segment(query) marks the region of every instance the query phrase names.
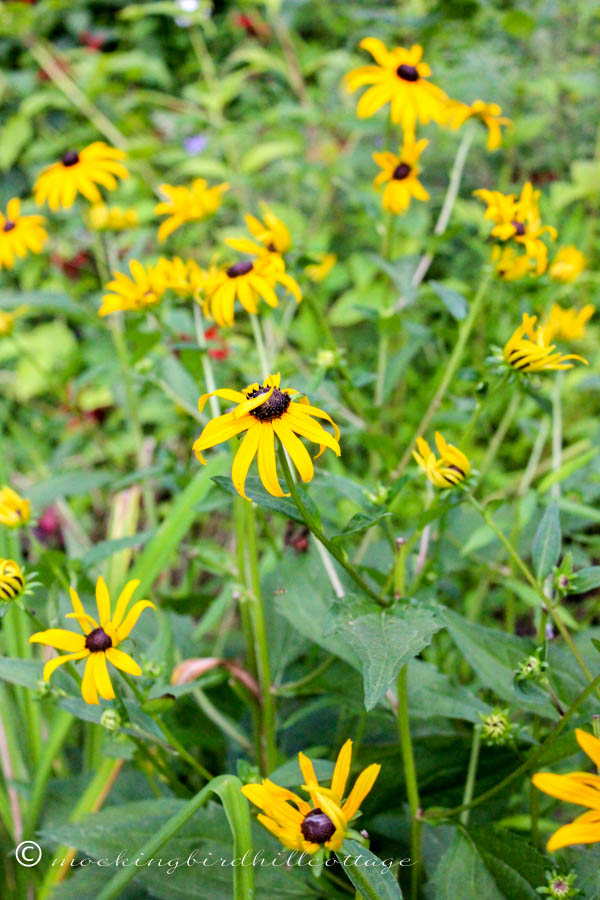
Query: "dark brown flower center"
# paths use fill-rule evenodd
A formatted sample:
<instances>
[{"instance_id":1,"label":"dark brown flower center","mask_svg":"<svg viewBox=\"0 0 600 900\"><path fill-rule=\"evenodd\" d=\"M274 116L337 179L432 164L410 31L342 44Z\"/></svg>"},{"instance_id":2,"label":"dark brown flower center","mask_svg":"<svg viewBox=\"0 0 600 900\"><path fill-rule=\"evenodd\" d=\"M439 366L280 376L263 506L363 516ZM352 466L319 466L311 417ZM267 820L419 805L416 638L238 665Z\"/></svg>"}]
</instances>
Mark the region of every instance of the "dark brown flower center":
<instances>
[{"instance_id":1,"label":"dark brown flower center","mask_svg":"<svg viewBox=\"0 0 600 900\"><path fill-rule=\"evenodd\" d=\"M414 82L418 81L420 76L416 67L411 65L403 64L398 66L396 70L396 74L403 80L410 82Z\"/></svg>"},{"instance_id":2,"label":"dark brown flower center","mask_svg":"<svg viewBox=\"0 0 600 900\"><path fill-rule=\"evenodd\" d=\"M67 151L61 158L62 164L66 167L71 167L79 162L79 154L75 151Z\"/></svg>"},{"instance_id":3,"label":"dark brown flower center","mask_svg":"<svg viewBox=\"0 0 600 900\"><path fill-rule=\"evenodd\" d=\"M241 261L228 267L226 273L229 278L236 278L248 274L253 268L253 263L249 261Z\"/></svg>"},{"instance_id":4,"label":"dark brown flower center","mask_svg":"<svg viewBox=\"0 0 600 900\"><path fill-rule=\"evenodd\" d=\"M516 220L511 221L511 225L515 228L515 232L517 236L521 236L525 235L525 228L524 224Z\"/></svg>"},{"instance_id":5,"label":"dark brown flower center","mask_svg":"<svg viewBox=\"0 0 600 900\"><path fill-rule=\"evenodd\" d=\"M85 647L93 653L96 652L103 652L112 647L112 638L105 632L103 628L99 627L90 632L86 637L85 642Z\"/></svg>"},{"instance_id":6,"label":"dark brown flower center","mask_svg":"<svg viewBox=\"0 0 600 900\"><path fill-rule=\"evenodd\" d=\"M411 171L411 167L406 163L403 162L397 165L392 174L392 180L403 180L407 178Z\"/></svg>"},{"instance_id":7,"label":"dark brown flower center","mask_svg":"<svg viewBox=\"0 0 600 900\"><path fill-rule=\"evenodd\" d=\"M336 829L334 824L328 816L319 808L315 808L308 813L300 826L303 837L308 841L314 843L323 844L330 840L334 834Z\"/></svg>"},{"instance_id":8,"label":"dark brown flower center","mask_svg":"<svg viewBox=\"0 0 600 900\"><path fill-rule=\"evenodd\" d=\"M256 408L250 411L250 414L261 421L267 422L282 416L288 408L291 401L289 394L281 391L277 388L273 388L271 395L265 402ZM258 396L268 393L269 389L262 387L247 394L247 399L252 399Z\"/></svg>"},{"instance_id":9,"label":"dark brown flower center","mask_svg":"<svg viewBox=\"0 0 600 900\"><path fill-rule=\"evenodd\" d=\"M3 226L3 232L9 232L13 230L16 226L16 222L7 219Z\"/></svg>"}]
</instances>

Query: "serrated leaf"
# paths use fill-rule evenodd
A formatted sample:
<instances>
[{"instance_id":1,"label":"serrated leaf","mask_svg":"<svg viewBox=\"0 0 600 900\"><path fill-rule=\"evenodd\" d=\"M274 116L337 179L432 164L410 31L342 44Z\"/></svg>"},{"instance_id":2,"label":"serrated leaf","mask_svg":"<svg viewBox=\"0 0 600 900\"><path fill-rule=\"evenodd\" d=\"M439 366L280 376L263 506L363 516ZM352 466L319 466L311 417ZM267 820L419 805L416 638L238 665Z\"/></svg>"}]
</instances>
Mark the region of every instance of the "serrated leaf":
<instances>
[{"instance_id":1,"label":"serrated leaf","mask_svg":"<svg viewBox=\"0 0 600 900\"><path fill-rule=\"evenodd\" d=\"M332 630L343 637L358 655L364 680L365 706L368 711L384 698L387 691L393 684L400 669L427 646L435 633L444 625L435 610L415 605L402 605L386 611L376 606L345 598L336 613Z\"/></svg>"},{"instance_id":2,"label":"serrated leaf","mask_svg":"<svg viewBox=\"0 0 600 900\"><path fill-rule=\"evenodd\" d=\"M535 574L539 580L544 579L551 571L553 567L558 561L561 549L561 534L559 513L557 504L554 500L547 507L541 520L535 535L532 547L532 552Z\"/></svg>"}]
</instances>

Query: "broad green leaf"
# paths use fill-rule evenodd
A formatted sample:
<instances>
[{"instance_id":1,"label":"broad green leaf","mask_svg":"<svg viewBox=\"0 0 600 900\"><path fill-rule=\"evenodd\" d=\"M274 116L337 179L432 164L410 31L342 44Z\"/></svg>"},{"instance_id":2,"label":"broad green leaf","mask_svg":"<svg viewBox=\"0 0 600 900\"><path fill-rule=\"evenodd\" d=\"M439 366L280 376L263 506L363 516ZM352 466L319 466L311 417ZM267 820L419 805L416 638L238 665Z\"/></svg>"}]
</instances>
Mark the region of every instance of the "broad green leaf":
<instances>
[{"instance_id":1,"label":"broad green leaf","mask_svg":"<svg viewBox=\"0 0 600 900\"><path fill-rule=\"evenodd\" d=\"M469 721L476 723L480 722L479 714L491 713L491 707L482 701L471 691L462 685L453 683L450 677L440 672L433 666L419 659L412 659L408 664L408 697L410 716L417 719L428 719L439 717Z\"/></svg>"},{"instance_id":2,"label":"broad green leaf","mask_svg":"<svg viewBox=\"0 0 600 900\"><path fill-rule=\"evenodd\" d=\"M32 133L32 128L30 120L21 114L15 114L4 121L0 135L0 169L5 172L10 169L31 137Z\"/></svg>"},{"instance_id":3,"label":"broad green leaf","mask_svg":"<svg viewBox=\"0 0 600 900\"><path fill-rule=\"evenodd\" d=\"M551 571L553 567L558 561L561 549L561 534L559 512L557 504L553 501L548 506L543 515L535 535L532 548L532 552L535 574L539 580L543 580Z\"/></svg>"},{"instance_id":4,"label":"broad green leaf","mask_svg":"<svg viewBox=\"0 0 600 900\"><path fill-rule=\"evenodd\" d=\"M540 900L535 888L545 883L545 872L547 865L543 855L521 837L506 829L488 825L471 827L469 834L486 866L506 900Z\"/></svg>"},{"instance_id":5,"label":"broad green leaf","mask_svg":"<svg viewBox=\"0 0 600 900\"><path fill-rule=\"evenodd\" d=\"M59 499L86 494L105 486L115 479L115 474L105 470L95 470L91 469L86 471L74 471L55 475L44 481L37 483L29 489L28 495L33 505L39 509L52 503Z\"/></svg>"},{"instance_id":6,"label":"broad green leaf","mask_svg":"<svg viewBox=\"0 0 600 900\"><path fill-rule=\"evenodd\" d=\"M460 321L464 319L468 312L468 304L465 298L458 292L432 279L428 284L433 290L438 297L455 320Z\"/></svg>"},{"instance_id":7,"label":"broad green leaf","mask_svg":"<svg viewBox=\"0 0 600 900\"><path fill-rule=\"evenodd\" d=\"M340 852L335 854L343 866L345 873L357 890L359 896L365 900L402 900L402 893L394 874L390 869L390 860L382 860L355 841L346 838L343 843Z\"/></svg>"},{"instance_id":8,"label":"broad green leaf","mask_svg":"<svg viewBox=\"0 0 600 900\"><path fill-rule=\"evenodd\" d=\"M102 562L124 549L142 547L155 534L155 530L148 530L134 535L103 541L96 544L82 556L82 566L86 569Z\"/></svg>"},{"instance_id":9,"label":"broad green leaf","mask_svg":"<svg viewBox=\"0 0 600 900\"><path fill-rule=\"evenodd\" d=\"M342 530L337 534L330 536L333 541L338 542L342 540L347 536L360 533L365 532L384 518L391 515L389 512L381 511L371 515L363 513L358 513L354 515Z\"/></svg>"},{"instance_id":10,"label":"broad green leaf","mask_svg":"<svg viewBox=\"0 0 600 900\"><path fill-rule=\"evenodd\" d=\"M303 523L303 520L297 508L293 502L285 498L278 498L271 495L264 489L258 476L248 476L246 481L245 490L248 497L262 507L273 511L282 513L289 518L295 521ZM217 485L232 495L237 497L239 495L233 484L232 479L228 476L216 476L212 479Z\"/></svg>"},{"instance_id":11,"label":"broad green leaf","mask_svg":"<svg viewBox=\"0 0 600 900\"><path fill-rule=\"evenodd\" d=\"M426 890L427 900L456 900L460 898L479 898L487 900L506 900L505 896L498 888L494 879L487 869L483 859L473 842L458 831L451 846L441 859Z\"/></svg>"},{"instance_id":12,"label":"broad green leaf","mask_svg":"<svg viewBox=\"0 0 600 900\"><path fill-rule=\"evenodd\" d=\"M340 634L359 657L364 680L365 706L368 711L385 697L402 666L419 653L430 643L433 635L445 625L435 610L410 604L398 606L391 610L383 610L374 604L353 600L347 597L336 608L332 629L336 634Z\"/></svg>"},{"instance_id":13,"label":"broad green leaf","mask_svg":"<svg viewBox=\"0 0 600 900\"><path fill-rule=\"evenodd\" d=\"M571 592L582 593L592 590L600 586L600 566L587 567L576 572Z\"/></svg>"}]
</instances>

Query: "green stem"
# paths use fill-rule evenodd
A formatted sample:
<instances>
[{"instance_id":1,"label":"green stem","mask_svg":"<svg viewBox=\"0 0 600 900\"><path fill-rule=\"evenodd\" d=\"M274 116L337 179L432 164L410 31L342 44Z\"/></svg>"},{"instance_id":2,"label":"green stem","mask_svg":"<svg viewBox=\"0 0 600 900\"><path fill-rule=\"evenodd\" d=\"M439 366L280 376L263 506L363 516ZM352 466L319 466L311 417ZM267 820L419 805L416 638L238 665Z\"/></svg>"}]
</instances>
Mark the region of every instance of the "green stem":
<instances>
[{"instance_id":1,"label":"green stem","mask_svg":"<svg viewBox=\"0 0 600 900\"><path fill-rule=\"evenodd\" d=\"M411 894L412 900L417 900L420 880L421 835L422 823L416 771L409 721L407 685L407 667L405 664L399 672L397 682L397 699L398 703L397 722L402 754L404 774L411 818Z\"/></svg>"},{"instance_id":2,"label":"green stem","mask_svg":"<svg viewBox=\"0 0 600 900\"><path fill-rule=\"evenodd\" d=\"M255 642L255 651L261 696L261 737L263 765L266 773L273 771L277 763L277 752L275 732L275 706L272 688L268 638L260 584L260 577L258 565L258 553L255 516L251 502L245 504L246 526L246 544L250 583L250 614Z\"/></svg>"},{"instance_id":3,"label":"green stem","mask_svg":"<svg viewBox=\"0 0 600 900\"><path fill-rule=\"evenodd\" d=\"M353 580L365 593L382 606L389 606L389 599L380 596L374 591L370 587L356 570L348 561L338 547L328 539L309 513L302 499L292 476L283 446L279 445L278 450L279 459L290 494L306 525L314 535L345 570Z\"/></svg>"},{"instance_id":4,"label":"green stem","mask_svg":"<svg viewBox=\"0 0 600 900\"><path fill-rule=\"evenodd\" d=\"M562 463L562 407L561 398L563 379L563 372L557 372L552 393L552 471L555 473L560 470ZM556 499L560 498L561 491L560 482L556 480L551 487L551 496Z\"/></svg>"},{"instance_id":5,"label":"green stem","mask_svg":"<svg viewBox=\"0 0 600 900\"><path fill-rule=\"evenodd\" d=\"M216 384L209 354L207 341L205 336L203 316L198 302L194 302L193 311L196 335L198 344L202 351L202 362L206 391L208 394L216 390ZM221 414L217 397L209 397L209 403L212 415L215 418Z\"/></svg>"},{"instance_id":6,"label":"green stem","mask_svg":"<svg viewBox=\"0 0 600 900\"><path fill-rule=\"evenodd\" d=\"M251 314L250 317L251 324L256 346L263 379L267 377L270 373L269 362L263 337L260 322L258 316Z\"/></svg>"},{"instance_id":7,"label":"green stem","mask_svg":"<svg viewBox=\"0 0 600 900\"><path fill-rule=\"evenodd\" d=\"M589 682L593 682L593 677L579 650L575 644L571 635L554 607L548 604L548 600L542 588L511 542L498 527L489 513L471 494L467 494L467 498L479 513L501 542L525 578L537 594L544 607L548 608L556 626L572 654Z\"/></svg>"},{"instance_id":8,"label":"green stem","mask_svg":"<svg viewBox=\"0 0 600 900\"><path fill-rule=\"evenodd\" d=\"M444 372L442 379L407 447L392 478L397 479L403 474L411 458L412 452L418 437L424 434L443 400L461 361L467 342L481 309L487 288L491 279L492 271L488 269L481 280L478 289L467 316L461 326L455 346Z\"/></svg>"},{"instance_id":9,"label":"green stem","mask_svg":"<svg viewBox=\"0 0 600 900\"><path fill-rule=\"evenodd\" d=\"M488 446L488 450L480 467L480 477L482 477L489 469L497 454L512 423L514 417L521 403L521 396L520 391L514 390L510 402Z\"/></svg>"},{"instance_id":10,"label":"green stem","mask_svg":"<svg viewBox=\"0 0 600 900\"><path fill-rule=\"evenodd\" d=\"M481 737L481 724L475 724L473 730L472 745L463 797L463 806L466 807L461 813L459 818L461 823L466 826L469 818L469 805L472 800L476 777L479 756Z\"/></svg>"},{"instance_id":11,"label":"green stem","mask_svg":"<svg viewBox=\"0 0 600 900\"><path fill-rule=\"evenodd\" d=\"M63 710L58 710L49 737L45 743L43 753L37 767L29 801L27 813L24 823L23 833L26 838L32 837L37 824L44 799L47 785L52 769L52 765L68 735L72 724L75 720L71 714Z\"/></svg>"}]
</instances>

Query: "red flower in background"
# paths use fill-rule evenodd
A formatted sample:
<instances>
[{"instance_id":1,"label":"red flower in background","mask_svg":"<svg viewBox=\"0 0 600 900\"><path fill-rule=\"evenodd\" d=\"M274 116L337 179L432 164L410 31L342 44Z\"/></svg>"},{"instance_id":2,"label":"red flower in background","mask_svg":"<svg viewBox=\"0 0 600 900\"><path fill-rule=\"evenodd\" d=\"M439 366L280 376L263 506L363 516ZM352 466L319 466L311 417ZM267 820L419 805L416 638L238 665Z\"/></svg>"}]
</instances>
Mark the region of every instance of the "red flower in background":
<instances>
[{"instance_id":1,"label":"red flower in background","mask_svg":"<svg viewBox=\"0 0 600 900\"><path fill-rule=\"evenodd\" d=\"M229 352L225 342L221 336L217 327L216 326L212 326L205 331L205 337L208 342L215 341L218 345L215 347L209 347L208 353L211 358L217 360L224 360L228 358Z\"/></svg>"}]
</instances>

